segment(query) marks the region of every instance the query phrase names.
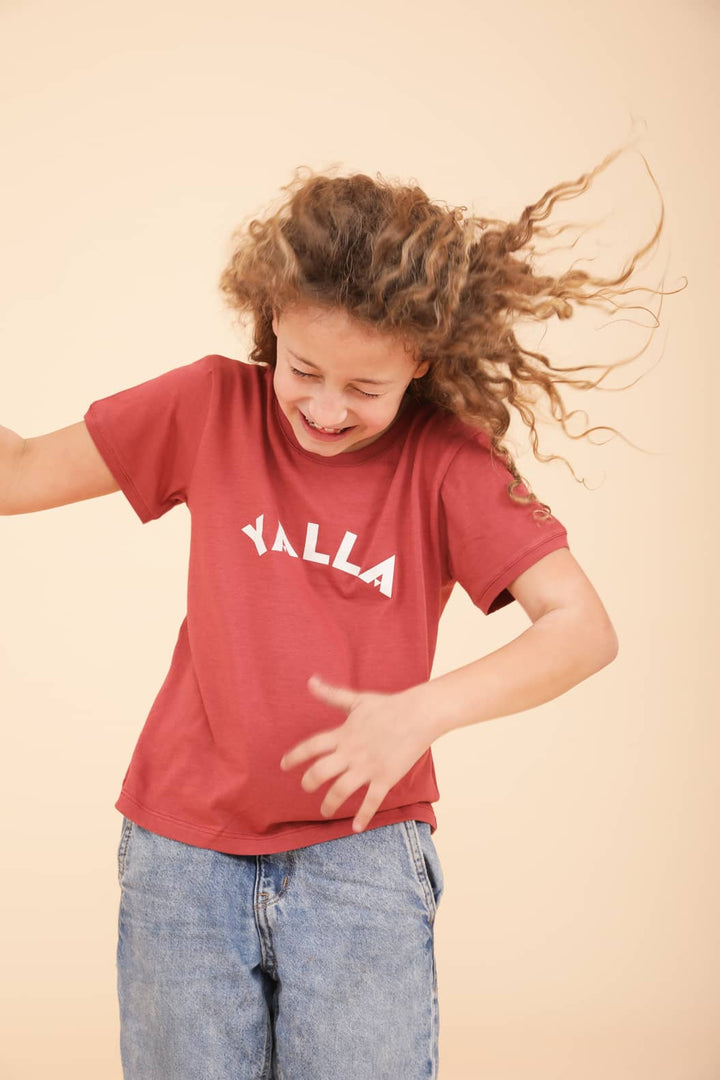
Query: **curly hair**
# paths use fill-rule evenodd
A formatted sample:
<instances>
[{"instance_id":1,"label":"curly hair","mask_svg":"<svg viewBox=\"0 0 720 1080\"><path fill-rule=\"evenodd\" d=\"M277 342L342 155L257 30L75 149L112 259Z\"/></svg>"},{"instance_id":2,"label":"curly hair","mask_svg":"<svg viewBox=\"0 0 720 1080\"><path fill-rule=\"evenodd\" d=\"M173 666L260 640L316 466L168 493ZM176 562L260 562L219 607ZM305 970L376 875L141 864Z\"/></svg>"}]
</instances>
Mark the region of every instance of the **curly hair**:
<instances>
[{"instance_id":1,"label":"curly hair","mask_svg":"<svg viewBox=\"0 0 720 1080\"><path fill-rule=\"evenodd\" d=\"M490 436L491 451L500 454L514 478L507 490L514 502L538 501L502 441L512 419L508 406L515 408L530 431L534 456L544 462L560 456L539 454L533 406L539 392L548 395L552 413L570 439L589 435L597 426L573 437L567 429L568 413L557 386L564 383L583 389L594 389L617 364L555 368L547 356L521 347L512 325L520 317L569 319L575 305L615 305L614 297L636 289L612 290L627 281L640 258L657 244L664 222L664 203L655 233L616 278L600 278L572 267L555 278L534 268L532 238L557 236L567 225L552 232L538 223L547 218L556 202L583 193L594 178L623 152L623 146L575 181L557 184L511 222L465 214L468 208L430 199L419 186L358 173L344 176L317 173L305 165L297 168L278 203L272 203L262 217L249 217L232 233L234 249L218 283L225 300L243 322L248 315L252 318L254 344L249 361L274 368L277 358L272 311L303 303L342 309L360 323L402 341L419 362L430 360L426 375L411 381L405 394L431 402ZM597 381L569 378L569 373L601 367ZM550 508L541 502L540 516L550 516ZM526 497L515 490L525 484Z\"/></svg>"}]
</instances>

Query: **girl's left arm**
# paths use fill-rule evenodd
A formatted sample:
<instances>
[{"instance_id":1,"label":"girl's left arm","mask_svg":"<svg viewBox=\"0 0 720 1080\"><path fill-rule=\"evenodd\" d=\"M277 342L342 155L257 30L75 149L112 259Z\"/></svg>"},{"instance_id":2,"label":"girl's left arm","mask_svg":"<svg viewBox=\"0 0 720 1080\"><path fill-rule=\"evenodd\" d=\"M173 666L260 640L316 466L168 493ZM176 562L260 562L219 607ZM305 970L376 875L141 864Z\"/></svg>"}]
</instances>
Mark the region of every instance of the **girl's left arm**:
<instances>
[{"instance_id":1,"label":"girl's left arm","mask_svg":"<svg viewBox=\"0 0 720 1080\"><path fill-rule=\"evenodd\" d=\"M309 679L308 688L316 696L348 714L343 724L318 731L284 753L279 769L286 770L314 759L299 781L304 790L311 793L329 780L333 781L323 797L319 812L330 817L357 790L367 784L367 793L354 819L353 830L365 829L391 789L439 736L455 728L527 710L557 697L610 662L619 651L615 631L597 593L567 548L551 551L507 586L532 620L532 625L508 644L474 662L442 676L390 694L328 684L317 675Z\"/></svg>"},{"instance_id":2,"label":"girl's left arm","mask_svg":"<svg viewBox=\"0 0 720 1080\"><path fill-rule=\"evenodd\" d=\"M618 655L618 640L614 628L598 594L568 548L560 548L548 554L510 583L508 588L532 621L532 625L509 643L469 664L406 690L405 694L413 698L431 741L455 728L525 711L558 697L608 664Z\"/></svg>"}]
</instances>

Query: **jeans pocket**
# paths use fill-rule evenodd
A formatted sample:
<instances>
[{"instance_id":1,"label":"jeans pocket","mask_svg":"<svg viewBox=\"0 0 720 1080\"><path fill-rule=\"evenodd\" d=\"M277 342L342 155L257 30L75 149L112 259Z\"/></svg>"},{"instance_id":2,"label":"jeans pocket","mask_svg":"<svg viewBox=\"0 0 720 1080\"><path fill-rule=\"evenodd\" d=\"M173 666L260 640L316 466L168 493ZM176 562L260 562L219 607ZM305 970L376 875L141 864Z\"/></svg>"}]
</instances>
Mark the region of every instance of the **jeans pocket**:
<instances>
[{"instance_id":1,"label":"jeans pocket","mask_svg":"<svg viewBox=\"0 0 720 1080\"><path fill-rule=\"evenodd\" d=\"M133 829L133 822L129 819L123 816L123 821L120 840L117 853L117 863L118 883L122 889L123 880L127 858L128 847Z\"/></svg>"},{"instance_id":2,"label":"jeans pocket","mask_svg":"<svg viewBox=\"0 0 720 1080\"><path fill-rule=\"evenodd\" d=\"M428 822L410 820L406 823L411 827L414 834L413 847L419 857L414 860L418 877L425 893L431 919L435 918L444 889L444 876L439 856L431 835L431 828Z\"/></svg>"}]
</instances>

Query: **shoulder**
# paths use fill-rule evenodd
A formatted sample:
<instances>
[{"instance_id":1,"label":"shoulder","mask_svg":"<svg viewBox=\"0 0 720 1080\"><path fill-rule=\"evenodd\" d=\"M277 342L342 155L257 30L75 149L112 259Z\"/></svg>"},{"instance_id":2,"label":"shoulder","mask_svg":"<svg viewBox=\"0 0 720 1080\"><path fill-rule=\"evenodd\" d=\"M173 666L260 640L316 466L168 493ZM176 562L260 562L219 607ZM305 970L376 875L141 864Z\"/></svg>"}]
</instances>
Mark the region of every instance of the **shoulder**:
<instances>
[{"instance_id":1,"label":"shoulder","mask_svg":"<svg viewBox=\"0 0 720 1080\"><path fill-rule=\"evenodd\" d=\"M492 468L509 473L502 457L493 447L489 432L464 422L457 416L431 403L427 403L418 409L418 424L420 437L433 458L443 465L444 469L456 471L465 469Z\"/></svg>"},{"instance_id":2,"label":"shoulder","mask_svg":"<svg viewBox=\"0 0 720 1080\"><path fill-rule=\"evenodd\" d=\"M188 366L188 372L192 369L199 374L209 375L219 394L226 397L232 388L247 398L257 394L266 395L272 383L272 370L268 366L233 358L223 354L208 354Z\"/></svg>"},{"instance_id":3,"label":"shoulder","mask_svg":"<svg viewBox=\"0 0 720 1080\"><path fill-rule=\"evenodd\" d=\"M455 417L444 423L444 440L450 451L445 456L440 491L441 497L447 505L482 507L488 512L518 516L524 513L553 520L548 510L531 489L514 459L509 462L502 452L494 446L490 432L464 423ZM518 502L511 493L523 500L531 499L529 503Z\"/></svg>"},{"instance_id":4,"label":"shoulder","mask_svg":"<svg viewBox=\"0 0 720 1080\"><path fill-rule=\"evenodd\" d=\"M261 379L269 370L266 366L233 358L223 354L210 353L195 361L189 366L205 371L210 371L248 380Z\"/></svg>"}]
</instances>

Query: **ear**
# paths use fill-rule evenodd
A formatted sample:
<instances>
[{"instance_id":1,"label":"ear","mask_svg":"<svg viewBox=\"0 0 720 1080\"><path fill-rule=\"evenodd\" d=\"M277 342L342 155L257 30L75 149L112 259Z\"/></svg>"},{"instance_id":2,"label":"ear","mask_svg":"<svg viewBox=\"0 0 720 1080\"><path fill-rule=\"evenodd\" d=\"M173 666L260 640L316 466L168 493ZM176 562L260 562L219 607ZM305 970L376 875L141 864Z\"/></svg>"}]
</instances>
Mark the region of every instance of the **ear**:
<instances>
[{"instance_id":1,"label":"ear","mask_svg":"<svg viewBox=\"0 0 720 1080\"><path fill-rule=\"evenodd\" d=\"M419 378L425 375L429 369L430 365L430 360L425 360L420 363L412 377L415 378Z\"/></svg>"},{"instance_id":2,"label":"ear","mask_svg":"<svg viewBox=\"0 0 720 1080\"><path fill-rule=\"evenodd\" d=\"M278 315L275 308L273 306L272 310L273 314L272 323L272 328L277 338L278 332Z\"/></svg>"}]
</instances>

